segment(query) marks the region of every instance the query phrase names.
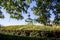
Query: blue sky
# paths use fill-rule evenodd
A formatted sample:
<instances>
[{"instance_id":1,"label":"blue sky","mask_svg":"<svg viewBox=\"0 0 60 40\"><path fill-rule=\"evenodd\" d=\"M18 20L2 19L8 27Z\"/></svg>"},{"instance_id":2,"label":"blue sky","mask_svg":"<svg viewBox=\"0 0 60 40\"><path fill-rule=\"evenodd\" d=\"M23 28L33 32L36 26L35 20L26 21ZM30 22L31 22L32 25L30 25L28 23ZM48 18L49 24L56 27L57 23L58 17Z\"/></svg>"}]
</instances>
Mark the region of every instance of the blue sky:
<instances>
[{"instance_id":1,"label":"blue sky","mask_svg":"<svg viewBox=\"0 0 60 40\"><path fill-rule=\"evenodd\" d=\"M18 20L10 18L10 16L6 11L6 9L5 11L3 7L1 10L3 13L5 17L4 19L0 19L0 24L5 26L12 25L18 25L27 24L24 20L26 19L28 14L23 13L22 16L23 14L24 19L22 20ZM28 13L29 11L32 19L36 18L37 17L33 14L31 13L33 13L30 8L31 8L34 6L35 6L35 2L34 2L30 4L30 7L28 10Z\"/></svg>"},{"instance_id":2,"label":"blue sky","mask_svg":"<svg viewBox=\"0 0 60 40\"><path fill-rule=\"evenodd\" d=\"M24 19L22 20L18 20L10 18L10 15L6 12L7 11L2 8L1 10L3 13L5 17L4 19L0 19L0 24L5 26L12 25L18 25L27 24L24 20L26 19L28 14L23 13L22 16L23 14ZM32 19L36 18L36 17L31 10L32 9L30 9L31 8L34 6L36 6L36 3L34 2L33 1L30 5L30 7L29 9L28 9L28 13L29 11ZM54 14L52 14L52 10L49 12L53 15L51 15L51 20L55 19L54 18Z\"/></svg>"}]
</instances>

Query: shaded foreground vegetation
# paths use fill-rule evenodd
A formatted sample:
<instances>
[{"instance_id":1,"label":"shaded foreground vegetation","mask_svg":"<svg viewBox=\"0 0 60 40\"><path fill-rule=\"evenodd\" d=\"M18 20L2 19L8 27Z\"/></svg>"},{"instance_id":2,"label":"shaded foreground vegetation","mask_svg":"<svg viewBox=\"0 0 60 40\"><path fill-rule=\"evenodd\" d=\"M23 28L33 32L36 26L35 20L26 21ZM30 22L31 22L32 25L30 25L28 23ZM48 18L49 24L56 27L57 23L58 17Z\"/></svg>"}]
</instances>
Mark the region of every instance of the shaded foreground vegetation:
<instances>
[{"instance_id":1,"label":"shaded foreground vegetation","mask_svg":"<svg viewBox=\"0 0 60 40\"><path fill-rule=\"evenodd\" d=\"M56 38L60 38L60 26L36 26L36 25L24 25L24 26L22 25L22 26L6 26L6 27L2 27L0 28L0 38L10 39L9 38L14 39L14 40L16 39L16 40L21 39L22 40L26 39L26 40L30 40L31 39L31 40L40 40L40 39L43 40L44 39L45 40L46 39L46 40L48 39L49 40L49 38L52 38L52 39L50 39L50 40L55 40ZM23 37L22 36L23 36ZM16 37L16 38L15 37ZM22 38L21 38L22 37ZM14 39L15 38L15 39Z\"/></svg>"},{"instance_id":2,"label":"shaded foreground vegetation","mask_svg":"<svg viewBox=\"0 0 60 40\"><path fill-rule=\"evenodd\" d=\"M60 40L60 38L43 38L31 37L24 37L20 36L8 35L0 34L0 40Z\"/></svg>"},{"instance_id":3,"label":"shaded foreground vegetation","mask_svg":"<svg viewBox=\"0 0 60 40\"><path fill-rule=\"evenodd\" d=\"M8 30L3 30L5 31L0 31L1 34L9 35L22 36L27 37L25 36L29 37L33 37L44 38L48 38L46 37L51 38L53 38L51 37L56 38L60 38L60 31L42 31L38 30L40 31L34 30L10 30L12 31Z\"/></svg>"}]
</instances>

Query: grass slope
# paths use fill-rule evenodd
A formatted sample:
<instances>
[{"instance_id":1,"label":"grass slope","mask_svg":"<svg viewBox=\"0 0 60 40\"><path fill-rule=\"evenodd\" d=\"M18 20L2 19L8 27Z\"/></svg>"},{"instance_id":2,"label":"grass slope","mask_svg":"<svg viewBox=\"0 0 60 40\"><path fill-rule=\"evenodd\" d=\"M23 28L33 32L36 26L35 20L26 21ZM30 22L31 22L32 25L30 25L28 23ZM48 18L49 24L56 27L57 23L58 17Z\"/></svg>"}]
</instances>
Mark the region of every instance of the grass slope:
<instances>
[{"instance_id":1,"label":"grass slope","mask_svg":"<svg viewBox=\"0 0 60 40\"><path fill-rule=\"evenodd\" d=\"M0 28L0 30L36 30L47 31L60 31L60 26L43 26L31 25L23 25L19 26L5 26Z\"/></svg>"},{"instance_id":2,"label":"grass slope","mask_svg":"<svg viewBox=\"0 0 60 40\"><path fill-rule=\"evenodd\" d=\"M23 25L19 26L8 26L0 27L0 34L13 35L20 36L24 36L27 37L25 36L32 37L44 37L42 38L47 37L51 37L60 38L60 26L43 26L31 25Z\"/></svg>"}]
</instances>

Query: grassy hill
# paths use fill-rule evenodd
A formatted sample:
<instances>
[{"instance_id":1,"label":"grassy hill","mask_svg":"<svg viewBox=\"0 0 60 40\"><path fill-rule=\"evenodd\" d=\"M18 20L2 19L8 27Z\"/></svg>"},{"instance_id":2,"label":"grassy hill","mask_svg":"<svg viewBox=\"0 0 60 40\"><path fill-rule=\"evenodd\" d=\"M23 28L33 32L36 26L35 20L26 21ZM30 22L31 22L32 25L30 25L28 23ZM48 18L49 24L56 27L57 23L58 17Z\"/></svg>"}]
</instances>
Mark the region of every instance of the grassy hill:
<instances>
[{"instance_id":1,"label":"grassy hill","mask_svg":"<svg viewBox=\"0 0 60 40\"><path fill-rule=\"evenodd\" d=\"M36 30L47 31L56 31L54 30L59 31L60 31L60 26L44 26L32 25L22 25L20 26L5 26L0 28L0 30Z\"/></svg>"},{"instance_id":2,"label":"grassy hill","mask_svg":"<svg viewBox=\"0 0 60 40\"><path fill-rule=\"evenodd\" d=\"M22 25L20 26L8 26L0 27L0 34L12 35L21 36L36 37L60 37L60 26L44 26L32 25Z\"/></svg>"}]
</instances>

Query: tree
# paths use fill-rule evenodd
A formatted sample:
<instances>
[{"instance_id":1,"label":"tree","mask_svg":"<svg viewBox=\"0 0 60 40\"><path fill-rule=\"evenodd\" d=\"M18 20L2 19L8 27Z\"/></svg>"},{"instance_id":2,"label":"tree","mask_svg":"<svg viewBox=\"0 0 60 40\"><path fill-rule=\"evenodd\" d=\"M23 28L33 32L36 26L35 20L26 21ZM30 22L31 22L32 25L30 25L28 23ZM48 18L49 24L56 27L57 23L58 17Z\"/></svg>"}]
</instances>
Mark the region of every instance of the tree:
<instances>
[{"instance_id":1,"label":"tree","mask_svg":"<svg viewBox=\"0 0 60 40\"><path fill-rule=\"evenodd\" d=\"M0 0L0 8L3 7L5 8L3 9L7 9L6 10L10 15L11 18L22 19L24 17L21 15L21 11L22 12L28 13L27 12L29 6L26 2L26 0Z\"/></svg>"},{"instance_id":2,"label":"tree","mask_svg":"<svg viewBox=\"0 0 60 40\"><path fill-rule=\"evenodd\" d=\"M0 18L4 18L4 16L1 11L0 9Z\"/></svg>"},{"instance_id":3,"label":"tree","mask_svg":"<svg viewBox=\"0 0 60 40\"><path fill-rule=\"evenodd\" d=\"M51 5L53 1L54 0L36 0L37 7L34 7L33 10L35 14L39 16L40 17L36 20L39 22L44 23L42 24L46 25L48 20L49 20L50 16L50 12L49 12L51 8L49 8L53 5ZM48 9L49 9L49 10L48 11Z\"/></svg>"},{"instance_id":4,"label":"tree","mask_svg":"<svg viewBox=\"0 0 60 40\"><path fill-rule=\"evenodd\" d=\"M54 22L56 25L60 25L60 16L56 15L54 21Z\"/></svg>"},{"instance_id":5,"label":"tree","mask_svg":"<svg viewBox=\"0 0 60 40\"><path fill-rule=\"evenodd\" d=\"M27 13L27 11L29 7L31 2L35 1L36 2L36 6L33 7L32 10L34 13L34 14L40 16L35 20L38 22L40 22L44 24L45 25L46 25L48 20L50 20L51 15L49 11L52 10L53 10L55 15L55 20L54 21L58 20L59 19L60 21L60 18L57 19L56 17L58 16L56 16L59 12L60 15L60 0L0 0L0 8L3 7L5 8L3 9L7 9L6 10L10 15L11 18L15 18L19 20L19 19L23 19L23 16L21 15L22 13L21 12ZM53 3L57 5L55 5L53 7ZM56 12L55 10L56 8Z\"/></svg>"},{"instance_id":6,"label":"tree","mask_svg":"<svg viewBox=\"0 0 60 40\"><path fill-rule=\"evenodd\" d=\"M37 6L33 8L34 13L40 17L36 20L39 22L43 23L45 25L49 22L47 21L51 19L48 19L52 16L51 15L49 11L52 10L54 11L55 16L55 20L54 21L58 20L57 21L57 24L60 23L59 20L60 22L60 15L59 17L60 11L60 0L35 0L36 2L36 4ZM55 4L55 5L54 6L54 4ZM56 11L55 12L55 10L56 10ZM56 23L56 22L55 21L55 23Z\"/></svg>"},{"instance_id":7,"label":"tree","mask_svg":"<svg viewBox=\"0 0 60 40\"><path fill-rule=\"evenodd\" d=\"M55 14L54 23L56 25L60 25L60 5L57 4L56 7L56 11L53 13Z\"/></svg>"}]
</instances>

